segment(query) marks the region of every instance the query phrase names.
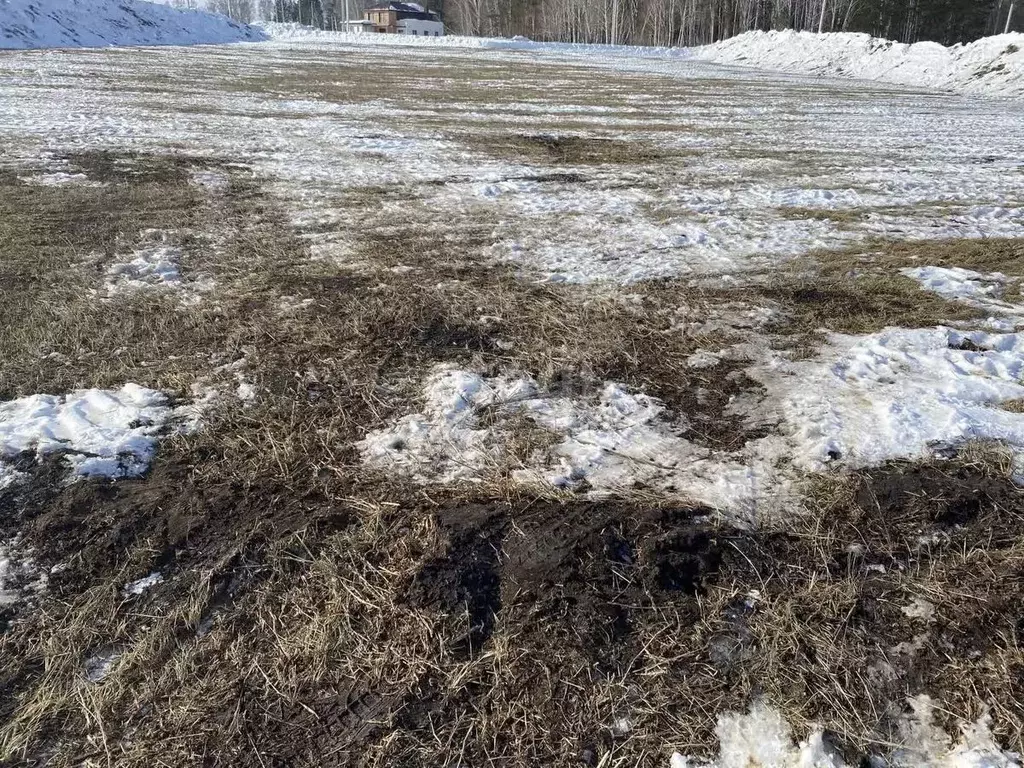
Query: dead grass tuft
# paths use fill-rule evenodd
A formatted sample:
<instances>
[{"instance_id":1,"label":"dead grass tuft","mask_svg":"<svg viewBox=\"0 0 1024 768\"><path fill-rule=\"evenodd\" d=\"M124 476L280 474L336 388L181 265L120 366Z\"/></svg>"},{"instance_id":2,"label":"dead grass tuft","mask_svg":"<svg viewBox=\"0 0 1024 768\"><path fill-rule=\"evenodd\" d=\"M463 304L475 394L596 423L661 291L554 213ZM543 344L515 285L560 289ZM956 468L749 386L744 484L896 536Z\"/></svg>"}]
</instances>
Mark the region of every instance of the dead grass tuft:
<instances>
[{"instance_id":1,"label":"dead grass tuft","mask_svg":"<svg viewBox=\"0 0 1024 768\"><path fill-rule=\"evenodd\" d=\"M655 147L635 139L620 139L612 137L549 133L525 134L474 134L461 139L471 147L509 160L544 165L574 166L625 165L641 166L666 160L674 156L684 156L685 153Z\"/></svg>"}]
</instances>

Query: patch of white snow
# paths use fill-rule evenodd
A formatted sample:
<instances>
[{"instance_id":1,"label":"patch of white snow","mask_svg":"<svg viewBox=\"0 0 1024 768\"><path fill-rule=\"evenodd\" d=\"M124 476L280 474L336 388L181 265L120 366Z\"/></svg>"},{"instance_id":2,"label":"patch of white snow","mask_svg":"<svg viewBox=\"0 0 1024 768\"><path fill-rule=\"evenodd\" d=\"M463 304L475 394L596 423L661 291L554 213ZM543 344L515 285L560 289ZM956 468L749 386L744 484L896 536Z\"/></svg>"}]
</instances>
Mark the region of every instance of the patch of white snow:
<instances>
[{"instance_id":1,"label":"patch of white snow","mask_svg":"<svg viewBox=\"0 0 1024 768\"><path fill-rule=\"evenodd\" d=\"M1000 402L1024 398L1024 334L992 334L939 327L926 329L889 328L866 336L833 335L819 358L797 362L775 361L750 372L768 388L769 400L782 418L795 466L817 471L836 461L855 467L879 465L889 460L923 458L977 439L996 440L1024 451L1024 415L999 408Z\"/></svg>"},{"instance_id":2,"label":"patch of white snow","mask_svg":"<svg viewBox=\"0 0 1024 768\"><path fill-rule=\"evenodd\" d=\"M145 473L155 451L157 437L171 418L173 411L162 393L133 384L127 384L118 390L87 389L74 391L66 395L34 395L0 403L0 469L6 460L30 450L40 456L59 451L67 452L66 458L73 474L78 476L129 477Z\"/></svg>"},{"instance_id":3,"label":"patch of white snow","mask_svg":"<svg viewBox=\"0 0 1024 768\"><path fill-rule=\"evenodd\" d=\"M963 268L926 266L921 267L900 269L901 274L917 281L922 288L948 299L958 301L980 309L998 314L1009 314L1024 315L1024 307L1000 300L1010 279L1002 273L981 273Z\"/></svg>"},{"instance_id":4,"label":"patch of white snow","mask_svg":"<svg viewBox=\"0 0 1024 768\"><path fill-rule=\"evenodd\" d=\"M553 436L551 446L526 459L525 465L510 474L514 483L589 490L601 494L647 486L745 516L765 499L765 486L778 483L770 466L755 457L746 462L738 456L708 450L679 436L686 426L667 421L664 405L656 398L630 391L616 383L606 383L597 395L545 392L532 377L485 377L473 372L441 367L428 378L423 388L423 410L400 418L393 426L371 432L359 445L363 460L374 468L395 470L423 483L478 481L494 475L518 425L516 419L527 419Z\"/></svg>"},{"instance_id":5,"label":"patch of white snow","mask_svg":"<svg viewBox=\"0 0 1024 768\"><path fill-rule=\"evenodd\" d=\"M86 174L80 173L54 172L27 176L18 176L19 180L25 183L36 186L56 186L68 184L82 186L103 186L102 182L92 181Z\"/></svg>"},{"instance_id":6,"label":"patch of white snow","mask_svg":"<svg viewBox=\"0 0 1024 768\"><path fill-rule=\"evenodd\" d=\"M164 581L164 577L158 570L144 577L129 583L123 587L123 592L127 595L140 595L150 588Z\"/></svg>"},{"instance_id":7,"label":"patch of white snow","mask_svg":"<svg viewBox=\"0 0 1024 768\"><path fill-rule=\"evenodd\" d=\"M935 605L931 602L923 598L918 597L900 610L909 618L914 618L929 622L933 619L935 611Z\"/></svg>"},{"instance_id":8,"label":"patch of white snow","mask_svg":"<svg viewBox=\"0 0 1024 768\"><path fill-rule=\"evenodd\" d=\"M142 233L143 245L125 261L113 263L106 269L105 294L109 297L141 291L177 289L187 289L192 294L210 291L215 285L208 279L185 281L181 275L180 261L184 251L172 242L169 233L159 230L148 230ZM195 295L190 295L189 299L195 299Z\"/></svg>"},{"instance_id":9,"label":"patch of white snow","mask_svg":"<svg viewBox=\"0 0 1024 768\"><path fill-rule=\"evenodd\" d=\"M48 575L42 572L31 556L31 552L24 551L17 537L5 542L0 540L0 609L17 605L27 598L46 589L48 582Z\"/></svg>"}]
</instances>

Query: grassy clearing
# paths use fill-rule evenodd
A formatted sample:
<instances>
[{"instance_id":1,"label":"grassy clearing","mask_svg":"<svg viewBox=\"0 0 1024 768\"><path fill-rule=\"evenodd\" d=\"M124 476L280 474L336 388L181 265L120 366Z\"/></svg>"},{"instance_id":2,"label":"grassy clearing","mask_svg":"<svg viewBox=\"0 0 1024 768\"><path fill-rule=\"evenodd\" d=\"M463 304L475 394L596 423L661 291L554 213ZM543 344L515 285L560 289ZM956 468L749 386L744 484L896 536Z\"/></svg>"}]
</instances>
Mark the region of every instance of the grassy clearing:
<instances>
[{"instance_id":1,"label":"grassy clearing","mask_svg":"<svg viewBox=\"0 0 1024 768\"><path fill-rule=\"evenodd\" d=\"M632 296L533 283L487 257L494 220L468 216L439 230L403 189L366 190L345 200L354 222L396 199L408 204L402 224L361 230L346 261L314 260L265 192L242 168L142 157L88 156L73 161L106 187L27 188L9 174L0 186L4 242L3 314L1 396L135 382L185 395L196 380L231 387L219 364L244 357L258 397L248 406L227 396L199 434L169 439L145 481L62 483L57 460L31 464L32 483L0 493L3 538L19 531L44 567L61 564L37 606L5 613L0 643L0 759L32 765L231 765L664 764L670 749L705 750L718 713L766 692L795 723L828 722L850 755L875 752L891 739L904 694L924 689L943 699L951 716L974 718L982 702L997 701L996 730L1008 748L1022 745L1017 639L1020 497L998 455L858 473L810 488L811 510L792 528L751 532L712 526L696 510L642 497L601 503L526 495L503 477L473 487L420 488L362 471L352 442L410 409L425 371L442 362L489 372L526 370L551 388L587 393L610 378L658 396L690 421L688 437L717 448L739 448L754 432L727 414L732 396L757 396L757 386L741 376L742 360L700 370L685 365L690 354L748 339L744 329L687 332L680 315L704 318L728 303L779 310L778 336L796 338L822 327L853 332L965 316L906 282L820 258L765 286L709 290L666 281L636 286ZM184 250L182 272L210 275L218 291L186 306L172 295L138 294L102 304L90 295L106 265L152 226L172 231ZM222 192L205 192L187 181L195 168L219 171L230 181ZM125 596L122 586L157 569L168 578L140 596ZM924 625L900 609L919 596L935 604L934 620ZM90 682L84 670L103 655L115 658L106 677ZM523 456L544 438L522 430Z\"/></svg>"}]
</instances>

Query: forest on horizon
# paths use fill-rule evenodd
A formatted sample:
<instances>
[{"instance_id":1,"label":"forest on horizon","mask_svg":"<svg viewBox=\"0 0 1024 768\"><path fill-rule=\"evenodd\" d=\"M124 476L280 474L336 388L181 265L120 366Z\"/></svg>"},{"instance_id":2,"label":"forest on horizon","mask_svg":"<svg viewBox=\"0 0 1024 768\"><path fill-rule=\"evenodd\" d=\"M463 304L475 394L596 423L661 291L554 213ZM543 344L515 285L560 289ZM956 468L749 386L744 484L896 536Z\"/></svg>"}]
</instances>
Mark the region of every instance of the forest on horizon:
<instances>
[{"instance_id":1,"label":"forest on horizon","mask_svg":"<svg viewBox=\"0 0 1024 768\"><path fill-rule=\"evenodd\" d=\"M422 4L442 14L448 34L507 37L521 35L535 40L636 45L683 46L707 44L753 30L789 29L832 32L861 32L904 43L933 41L948 45L970 41L1007 30L1024 31L1024 12L1014 0L422 0ZM296 22L326 29L336 29L346 18L360 18L363 8L384 4L373 0L207 0L205 7L244 22L258 20ZM175 5L196 7L202 0L172 0Z\"/></svg>"}]
</instances>

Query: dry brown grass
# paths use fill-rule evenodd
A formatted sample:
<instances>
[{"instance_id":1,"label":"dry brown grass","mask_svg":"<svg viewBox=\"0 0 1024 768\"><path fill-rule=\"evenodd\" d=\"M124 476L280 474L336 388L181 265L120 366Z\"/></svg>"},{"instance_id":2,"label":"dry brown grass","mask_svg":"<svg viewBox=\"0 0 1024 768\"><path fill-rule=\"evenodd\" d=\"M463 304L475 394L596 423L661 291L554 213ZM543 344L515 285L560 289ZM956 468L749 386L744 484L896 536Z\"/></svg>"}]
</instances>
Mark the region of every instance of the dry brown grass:
<instances>
[{"instance_id":1,"label":"dry brown grass","mask_svg":"<svg viewBox=\"0 0 1024 768\"><path fill-rule=\"evenodd\" d=\"M816 330L856 334L872 333L889 326L920 327L982 319L989 313L924 290L912 279L898 273L901 268L927 265L932 266L961 267L983 272L1001 272L1012 278L1024 275L1024 247L1019 240L989 239L903 242L880 241L867 248L819 252L794 260L750 289L752 295L779 308L788 320L778 327L779 332L792 336L792 342L813 349ZM1010 302L1019 290L1017 282L1011 279L1003 297Z\"/></svg>"},{"instance_id":2,"label":"dry brown grass","mask_svg":"<svg viewBox=\"0 0 1024 768\"><path fill-rule=\"evenodd\" d=\"M206 348L228 349L223 322L217 323L217 309L208 305L183 309L177 296L157 292L101 302L105 267L138 247L142 230L153 228L183 234L208 224L202 209L202 196L188 181L187 170L193 162L158 157L130 167L117 167L112 156L93 154L70 157L73 163L107 185L99 188L70 185L28 186L12 178L0 186L0 241L4 250L0 271L0 353L5 363L0 369L0 398L40 392L62 392L79 387L116 385L139 376L167 389L185 391L198 362L186 359Z\"/></svg>"},{"instance_id":3,"label":"dry brown grass","mask_svg":"<svg viewBox=\"0 0 1024 768\"><path fill-rule=\"evenodd\" d=\"M231 376L212 369L244 355L259 396L249 406L227 397L200 434L169 439L144 482L61 484L58 463L39 464L28 490L0 494L4 536L21 529L44 565L64 564L43 600L0 634L0 750L7 761L57 765L501 765L664 764L670 748L706 751L717 714L764 693L800 727L814 719L831 725L852 755L888 741L903 695L925 689L944 699L955 716L972 717L991 700L1004 744L1021 747L1018 634L1019 496L1006 477L1005 459L966 455L951 463L854 473L810 490L811 510L794 528L748 532L694 522L696 510L663 508L664 499L590 504L562 497L535 499L498 479L469 488L420 488L362 471L352 442L412 408L425 371L445 361L487 372L524 370L551 387L583 393L609 378L660 396L696 425L691 436L717 448L741 445L748 432L724 415L731 394L755 387L733 376L734 365L694 371L684 364L690 353L736 341L727 333L696 337L679 330L679 306L704 314L725 300L774 305L788 318L775 332L800 335L822 327L852 332L965 317L957 307L874 270L800 265L768 286L704 291L669 281L636 287L637 299L530 282L486 257L493 220L469 217L438 232L410 206L408 225L365 233L349 265L315 262L255 180L234 169L224 197L205 198L182 180L194 161L182 157L166 171L125 174L110 156L91 159L91 172L112 182L103 189L48 188L31 199L42 210L80 209L95 233L79 239L56 214L33 220L9 178L0 192L12 255L2 268L17 278L4 297L33 296L5 315L2 395L137 382L182 394L200 377L230 388ZM180 231L188 269L216 279L216 296L185 308L172 297L135 296L104 305L83 293L108 259L151 225ZM935 601L939 621L920 628L899 609L915 595ZM104 648L121 654L106 679L88 682L83 662ZM138 598L123 596L122 585L157 568L169 579ZM386 188L347 200L356 219L399 192ZM549 436L523 428L510 462L530 455ZM892 648L927 629L927 643L911 658L894 658ZM104 221L93 195L128 212ZM885 661L893 675L865 683L866 672ZM280 308L285 297L312 302L296 312ZM955 522L972 493L977 513ZM933 532L938 543L921 551L916 539ZM612 727L623 716L632 724L628 735Z\"/></svg>"},{"instance_id":4,"label":"dry brown grass","mask_svg":"<svg viewBox=\"0 0 1024 768\"><path fill-rule=\"evenodd\" d=\"M989 706L1002 744L1017 749L1021 742L1018 638L1021 498L995 452L927 466L902 465L836 478L812 491L817 503L794 529L754 533L694 526L685 510L645 511L631 504L581 505L524 500L409 504L357 500L326 481L286 516L259 487L250 489L271 511L245 538L221 543L198 533L191 552L182 549L171 581L134 600L119 596L120 585L151 567L139 541L130 568L122 568L17 627L13 636L29 659L51 660L33 673L4 732L6 748L44 748L58 766L84 756L99 765L365 765L477 763L572 765L589 759L627 765L665 762L669 749L706 752L717 715L762 696L783 710L798 732L824 722L850 759L889 748L905 696L925 690L943 701L943 726L976 718ZM107 678L96 684L82 678L82 660L99 648L117 648L121 655ZM666 586L668 554L690 557L694 587ZM908 617L901 609L919 597L935 604L934 621ZM628 734L614 727L620 717L630 721ZM207 490L227 480L204 477ZM138 495L125 489L122 508ZM177 489L162 490L169 506Z\"/></svg>"},{"instance_id":5,"label":"dry brown grass","mask_svg":"<svg viewBox=\"0 0 1024 768\"><path fill-rule=\"evenodd\" d=\"M477 133L461 138L461 142L481 151L517 162L562 166L620 165L637 166L667 162L674 157L684 157L691 153L658 148L636 139L624 139L608 136L576 135L563 132L549 133L509 134L510 133Z\"/></svg>"},{"instance_id":6,"label":"dry brown grass","mask_svg":"<svg viewBox=\"0 0 1024 768\"><path fill-rule=\"evenodd\" d=\"M884 270L894 273L900 268L922 266L960 267L982 272L1001 272L1010 276L1024 276L1024 244L1020 239L986 238L976 239L901 241L880 240L868 247L846 251L824 252L811 257L826 274L844 273L851 270Z\"/></svg>"},{"instance_id":7,"label":"dry brown grass","mask_svg":"<svg viewBox=\"0 0 1024 768\"><path fill-rule=\"evenodd\" d=\"M869 211L856 209L839 209L835 210L810 208L795 206L785 206L778 209L779 215L786 219L831 221L841 225L847 223L855 223L863 220Z\"/></svg>"}]
</instances>

